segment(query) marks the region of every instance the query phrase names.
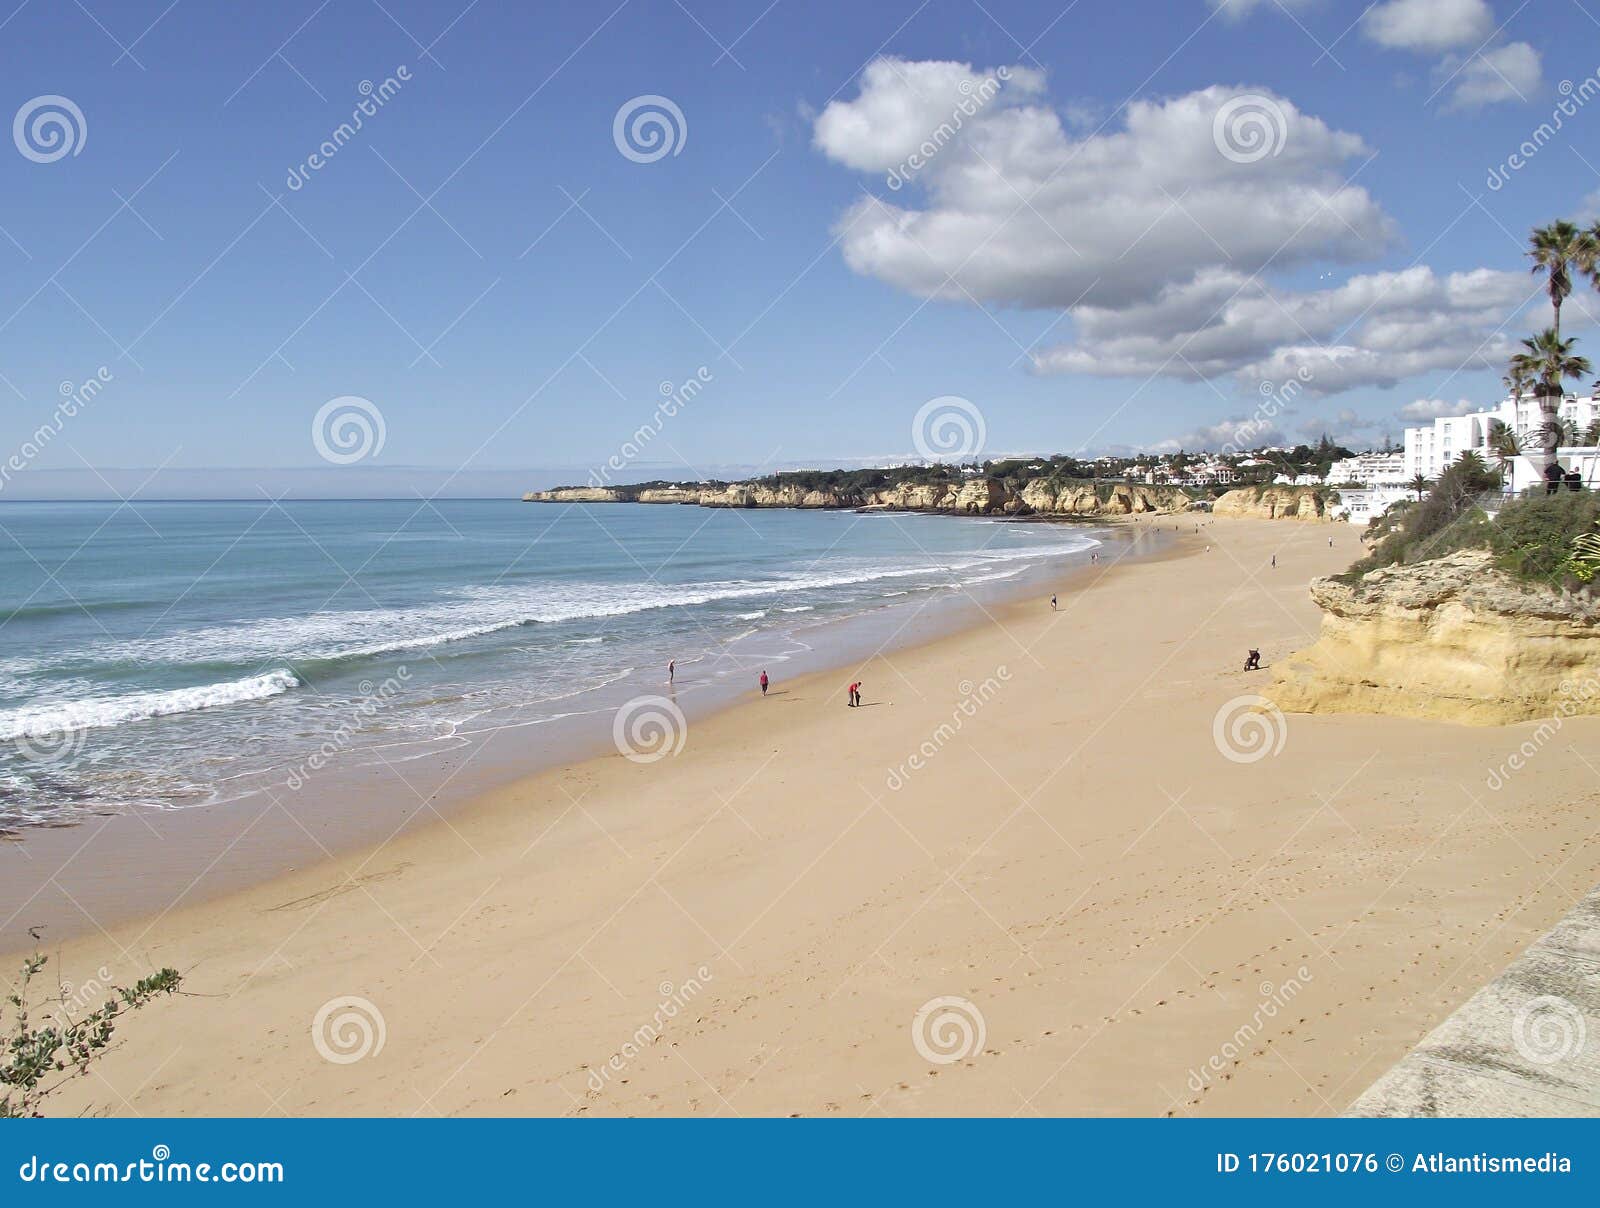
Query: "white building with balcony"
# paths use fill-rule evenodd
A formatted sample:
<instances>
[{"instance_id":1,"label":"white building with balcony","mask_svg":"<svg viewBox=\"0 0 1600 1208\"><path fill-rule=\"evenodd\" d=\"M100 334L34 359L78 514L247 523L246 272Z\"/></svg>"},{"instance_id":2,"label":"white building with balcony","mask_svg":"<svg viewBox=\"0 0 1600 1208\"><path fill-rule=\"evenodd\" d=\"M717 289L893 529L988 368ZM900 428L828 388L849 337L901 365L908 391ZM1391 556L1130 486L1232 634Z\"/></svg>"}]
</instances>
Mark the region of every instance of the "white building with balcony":
<instances>
[{"instance_id":1,"label":"white building with balcony","mask_svg":"<svg viewBox=\"0 0 1600 1208\"><path fill-rule=\"evenodd\" d=\"M1405 471L1406 459L1402 452L1388 453L1366 453L1333 462L1327 476L1328 484L1336 486L1347 483L1358 483L1365 487L1403 484L1409 476Z\"/></svg>"},{"instance_id":2,"label":"white building with balcony","mask_svg":"<svg viewBox=\"0 0 1600 1208\"><path fill-rule=\"evenodd\" d=\"M1542 444L1540 432L1542 417L1537 398L1526 395L1504 400L1493 409L1452 417L1439 417L1429 425L1405 429L1402 476L1405 481L1419 474L1433 481L1466 451L1476 451L1490 467L1499 463L1489 443L1497 420L1515 433L1525 450L1537 450ZM1558 416L1582 434L1600 415L1600 396L1566 397L1559 406ZM1595 473L1600 456L1592 446L1562 446L1557 455L1564 469L1578 469L1588 487L1600 486L1600 476ZM1508 489L1516 493L1544 482L1538 452L1515 457Z\"/></svg>"}]
</instances>

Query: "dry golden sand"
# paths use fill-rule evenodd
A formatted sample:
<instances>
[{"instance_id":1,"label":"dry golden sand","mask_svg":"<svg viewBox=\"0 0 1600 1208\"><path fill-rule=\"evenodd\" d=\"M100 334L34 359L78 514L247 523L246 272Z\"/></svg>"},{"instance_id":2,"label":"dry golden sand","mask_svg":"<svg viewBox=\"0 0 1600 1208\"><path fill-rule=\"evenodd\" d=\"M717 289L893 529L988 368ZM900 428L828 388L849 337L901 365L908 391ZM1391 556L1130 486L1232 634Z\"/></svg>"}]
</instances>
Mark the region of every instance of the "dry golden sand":
<instances>
[{"instance_id":1,"label":"dry golden sand","mask_svg":"<svg viewBox=\"0 0 1600 1208\"><path fill-rule=\"evenodd\" d=\"M1319 620L1305 583L1352 560L1356 534L1341 526L1217 520L1164 557L1090 571L1063 584L1059 614L1040 599L1008 607L990 624L841 673L800 679L692 727L682 754L647 766L605 757L521 782L430 828L220 900L68 944L60 956L71 980L103 964L125 978L147 965L177 965L193 994L144 1011L100 1070L56 1100L53 1110L154 1114L1326 1114L1336 1112L1600 879L1595 783L1580 749L1600 734L1596 719L1571 720L1497 793L1484 780L1536 728L1470 729L1399 719L1289 716L1282 751L1245 764L1224 758L1212 734L1218 708L1265 685L1271 672L1241 673L1245 648L1258 644L1268 664L1310 641ZM383 1049L344 1066L320 1058L310 1028L322 1004L348 994L371 1000L387 1028ZM986 1028L983 1046L947 1065L918 1054L911 1027L921 1005L944 995L968 1000ZM885 779L991 676L1000 689L895 792ZM620 1071L593 1076L674 994L687 1001ZM859 673L869 707L847 711L843 687ZM1198 1075L1228 1045L1225 1072Z\"/></svg>"}]
</instances>

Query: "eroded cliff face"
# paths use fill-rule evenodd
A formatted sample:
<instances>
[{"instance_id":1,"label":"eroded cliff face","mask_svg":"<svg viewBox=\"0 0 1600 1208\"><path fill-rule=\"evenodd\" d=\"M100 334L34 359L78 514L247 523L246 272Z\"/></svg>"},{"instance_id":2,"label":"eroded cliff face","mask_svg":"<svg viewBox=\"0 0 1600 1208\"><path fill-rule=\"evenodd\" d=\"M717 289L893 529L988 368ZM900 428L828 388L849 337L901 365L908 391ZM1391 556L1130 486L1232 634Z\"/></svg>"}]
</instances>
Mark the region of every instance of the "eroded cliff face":
<instances>
[{"instance_id":1,"label":"eroded cliff face","mask_svg":"<svg viewBox=\"0 0 1600 1208\"><path fill-rule=\"evenodd\" d=\"M680 487L578 487L530 492L523 496L523 501L569 503L625 502L696 505L704 507L842 509L865 508L981 515L1068 515L1089 516L1179 512L1188 509L1191 497L1176 488L1039 479L1028 482L1018 491L999 479L973 478L954 486L947 484L901 484L889 489L860 492L809 489L792 485L774 486L757 483L734 483L718 488Z\"/></svg>"},{"instance_id":2,"label":"eroded cliff face","mask_svg":"<svg viewBox=\"0 0 1600 1208\"><path fill-rule=\"evenodd\" d=\"M1242 488L1227 492L1216 501L1212 510L1215 515L1241 518L1282 519L1316 522L1328 520L1326 490L1315 487L1272 486L1260 488Z\"/></svg>"},{"instance_id":3,"label":"eroded cliff face","mask_svg":"<svg viewBox=\"0 0 1600 1208\"><path fill-rule=\"evenodd\" d=\"M1317 643L1279 663L1267 696L1287 712L1376 713L1486 725L1600 712L1600 601L1522 584L1494 568L1488 552L1473 550L1414 565L1374 570L1352 585L1333 578L1313 581L1310 593L1325 613Z\"/></svg>"}]
</instances>

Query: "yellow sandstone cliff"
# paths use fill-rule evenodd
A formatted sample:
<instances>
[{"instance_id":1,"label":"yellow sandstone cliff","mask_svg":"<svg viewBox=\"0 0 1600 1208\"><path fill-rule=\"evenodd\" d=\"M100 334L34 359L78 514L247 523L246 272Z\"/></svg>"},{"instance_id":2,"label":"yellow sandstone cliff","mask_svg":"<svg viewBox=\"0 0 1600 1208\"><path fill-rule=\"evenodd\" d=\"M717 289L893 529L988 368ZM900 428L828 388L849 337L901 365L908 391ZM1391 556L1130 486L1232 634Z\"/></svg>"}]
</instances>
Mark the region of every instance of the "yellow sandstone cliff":
<instances>
[{"instance_id":1,"label":"yellow sandstone cliff","mask_svg":"<svg viewBox=\"0 0 1600 1208\"><path fill-rule=\"evenodd\" d=\"M1600 712L1600 600L1521 583L1494 568L1488 552L1468 549L1437 560L1373 571L1354 583L1332 578L1313 581L1310 593L1325 613L1317 643L1277 664L1277 680L1265 693L1286 712L1375 713L1485 725Z\"/></svg>"}]
</instances>

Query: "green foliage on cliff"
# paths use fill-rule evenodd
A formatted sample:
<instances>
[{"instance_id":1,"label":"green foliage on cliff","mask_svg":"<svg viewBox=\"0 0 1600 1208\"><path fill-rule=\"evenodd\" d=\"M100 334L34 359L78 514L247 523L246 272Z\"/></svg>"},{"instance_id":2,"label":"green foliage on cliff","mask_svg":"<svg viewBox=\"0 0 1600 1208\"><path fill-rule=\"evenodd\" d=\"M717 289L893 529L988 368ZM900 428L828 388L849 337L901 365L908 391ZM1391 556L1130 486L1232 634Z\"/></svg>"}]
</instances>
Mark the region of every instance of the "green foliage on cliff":
<instances>
[{"instance_id":1,"label":"green foliage on cliff","mask_svg":"<svg viewBox=\"0 0 1600 1208\"><path fill-rule=\"evenodd\" d=\"M1541 490L1505 504L1492 518L1479 506L1486 493L1499 490L1500 476L1477 459L1465 458L1449 468L1421 502L1398 504L1377 522L1379 538L1373 552L1358 562L1342 577L1351 582L1370 570L1440 558L1461 549L1488 549L1494 553L1497 566L1517 579L1558 589L1589 590L1599 586L1590 551L1600 544L1600 493L1563 491L1549 496Z\"/></svg>"}]
</instances>

